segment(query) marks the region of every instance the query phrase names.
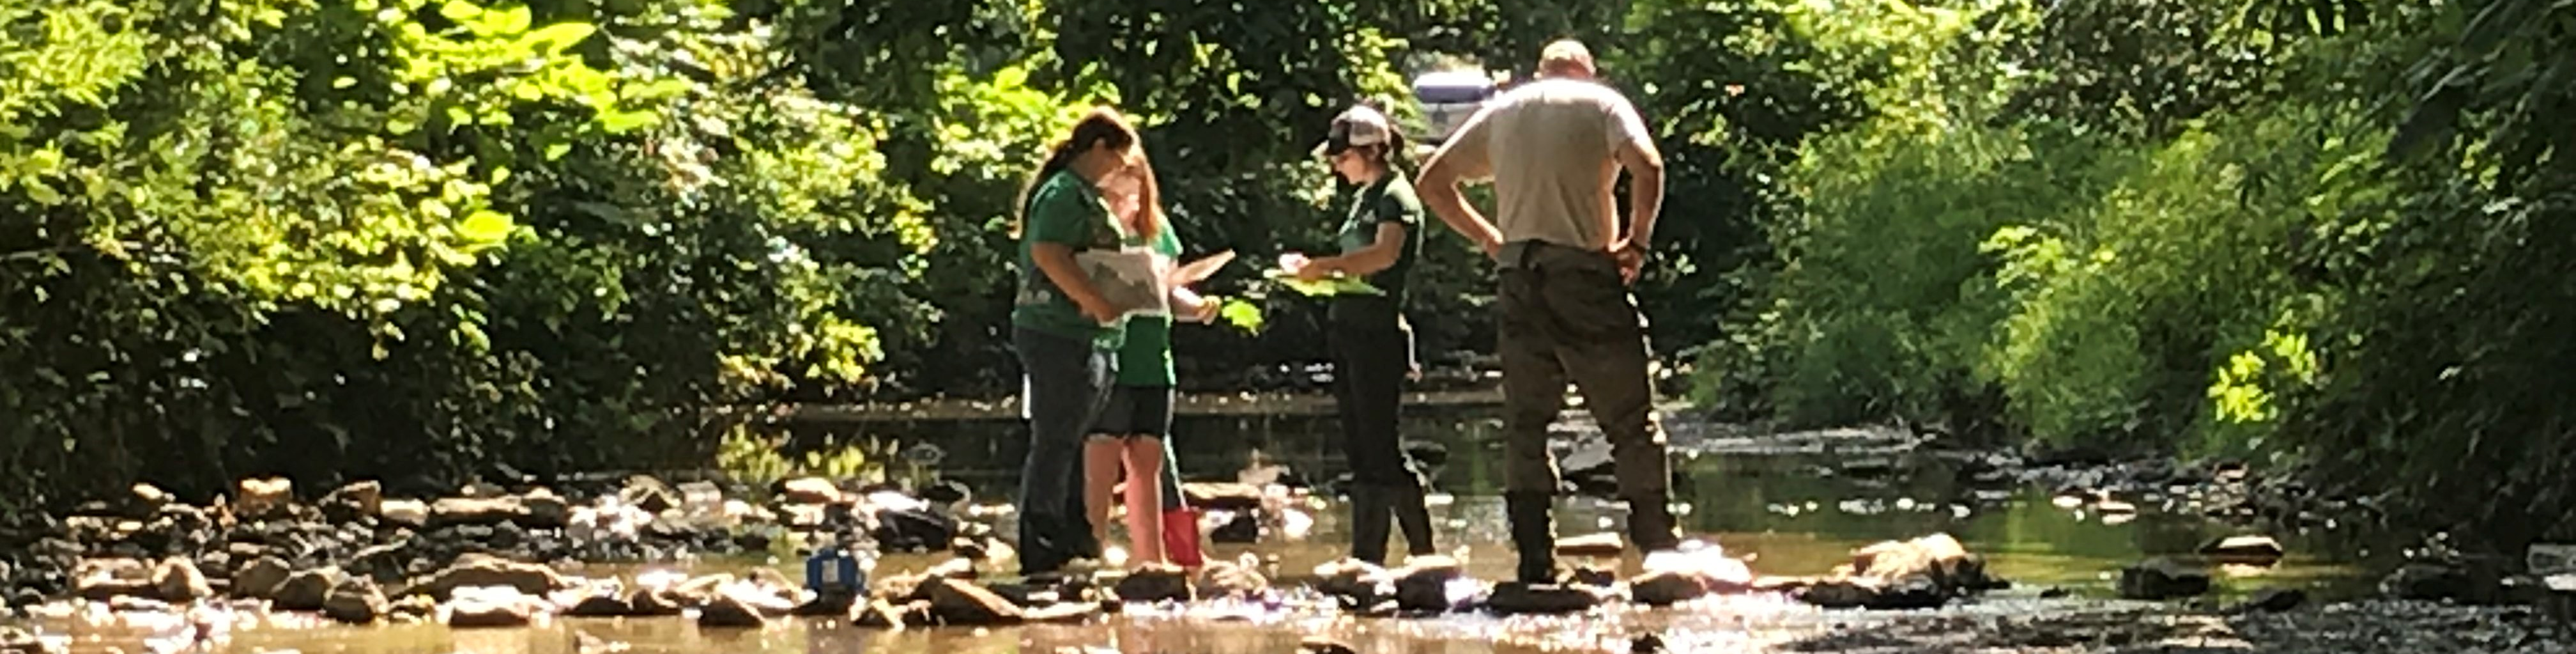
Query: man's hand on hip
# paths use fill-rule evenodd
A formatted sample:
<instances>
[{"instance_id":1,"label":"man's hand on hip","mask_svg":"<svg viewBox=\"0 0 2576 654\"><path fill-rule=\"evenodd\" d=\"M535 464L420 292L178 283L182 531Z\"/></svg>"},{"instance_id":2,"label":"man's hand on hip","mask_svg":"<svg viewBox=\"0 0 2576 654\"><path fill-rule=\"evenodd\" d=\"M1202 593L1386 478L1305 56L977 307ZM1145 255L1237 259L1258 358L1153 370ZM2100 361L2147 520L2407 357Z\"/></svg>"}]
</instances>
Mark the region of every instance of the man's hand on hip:
<instances>
[{"instance_id":1,"label":"man's hand on hip","mask_svg":"<svg viewBox=\"0 0 2576 654\"><path fill-rule=\"evenodd\" d=\"M1619 267L1623 283L1633 285L1640 276L1647 255L1645 246L1627 239L1619 239L1611 244L1610 252Z\"/></svg>"}]
</instances>

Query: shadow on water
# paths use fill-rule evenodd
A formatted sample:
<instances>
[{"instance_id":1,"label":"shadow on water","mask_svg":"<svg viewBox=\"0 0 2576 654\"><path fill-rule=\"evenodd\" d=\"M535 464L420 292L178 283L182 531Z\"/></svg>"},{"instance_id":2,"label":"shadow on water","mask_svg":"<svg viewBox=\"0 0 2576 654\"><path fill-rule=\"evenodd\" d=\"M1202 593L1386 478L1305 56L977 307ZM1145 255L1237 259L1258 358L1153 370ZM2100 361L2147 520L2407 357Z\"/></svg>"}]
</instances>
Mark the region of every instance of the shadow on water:
<instances>
[{"instance_id":1,"label":"shadow on water","mask_svg":"<svg viewBox=\"0 0 2576 654\"><path fill-rule=\"evenodd\" d=\"M1913 452L1902 434L1858 430L1770 436L1723 434L1709 425L1675 425L1677 496L1688 530L1752 561L1760 575L1825 574L1858 546L1938 532L1950 532L2017 587L1943 610L1968 615L2009 615L2112 602L2118 568L2154 555L2188 555L2211 539L2253 530L2226 527L2165 506L2164 498L2131 498L2139 512L2107 515L2056 505L2045 489L1979 483L1950 458ZM1890 615L1818 610L1775 596L1722 597L1668 610L1623 609L1567 618L1455 616L1426 620L1358 619L1314 612L1227 612L1223 606L1197 606L1176 613L1133 612L1083 625L977 629L862 630L825 621L796 621L752 631L703 630L679 619L557 620L537 628L455 632L436 626L275 628L246 626L233 631L224 652L476 652L480 654L650 652L1286 652L1310 635L1330 635L1364 652L1629 651L1628 637L1655 633L1676 651L1765 651ZM1465 551L1470 574L1491 580L1506 577L1511 565L1500 499L1500 428L1492 406L1413 409L1405 433L1444 454L1433 468L1440 551ZM1193 480L1229 481L1255 461L1281 465L1328 497L1341 464L1335 420L1310 414L1182 417L1175 445L1182 469ZM811 437L889 437L917 454L936 444L939 474L972 487L978 504L1007 502L1025 449L1025 426L1007 418L845 424ZM2367 588L2359 573L2374 535L2346 527L2298 533L2270 531L2290 551L2287 559L2269 568L2222 568L2215 579L2221 599L2271 587L2301 587L2320 597L2346 597ZM1213 546L1212 556L1231 558L1250 553L1275 560L1274 574L1299 575L1347 550L1338 502L1311 502L1312 530L1301 537L1266 532L1257 544ZM1622 509L1596 499L1571 497L1557 511L1560 535L1617 530ZM74 638L75 651L133 650L130 630L88 631L99 638ZM939 555L895 555L879 563L879 575L926 566ZM2047 589L2065 590L2072 598L2040 599Z\"/></svg>"}]
</instances>

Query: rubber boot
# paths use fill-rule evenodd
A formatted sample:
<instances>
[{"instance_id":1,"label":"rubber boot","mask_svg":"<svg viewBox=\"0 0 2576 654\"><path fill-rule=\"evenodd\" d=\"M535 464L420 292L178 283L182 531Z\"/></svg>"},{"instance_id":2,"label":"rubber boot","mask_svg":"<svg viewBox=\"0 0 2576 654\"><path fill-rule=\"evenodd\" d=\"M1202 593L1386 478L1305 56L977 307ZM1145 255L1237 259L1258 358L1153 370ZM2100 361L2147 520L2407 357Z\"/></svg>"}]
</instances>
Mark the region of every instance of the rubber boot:
<instances>
[{"instance_id":1,"label":"rubber boot","mask_svg":"<svg viewBox=\"0 0 2576 654\"><path fill-rule=\"evenodd\" d=\"M1407 543L1407 553L1416 556L1422 556L1436 553L1432 525L1422 485L1415 483L1389 489L1388 502L1395 521Z\"/></svg>"},{"instance_id":2,"label":"rubber boot","mask_svg":"<svg viewBox=\"0 0 2576 654\"><path fill-rule=\"evenodd\" d=\"M1656 496L1628 499L1630 514L1628 525L1630 542L1641 554L1678 550L1681 541L1676 520L1670 509L1669 500L1664 496Z\"/></svg>"},{"instance_id":3,"label":"rubber boot","mask_svg":"<svg viewBox=\"0 0 2576 654\"><path fill-rule=\"evenodd\" d=\"M1552 584L1556 582L1554 555L1555 541L1551 516L1552 496L1549 492L1506 492L1506 510L1511 538L1518 555L1517 580L1525 584Z\"/></svg>"},{"instance_id":4,"label":"rubber boot","mask_svg":"<svg viewBox=\"0 0 2576 654\"><path fill-rule=\"evenodd\" d=\"M1351 557L1375 565L1384 566L1390 532L1390 490L1378 484L1356 483L1351 488L1351 530L1352 538Z\"/></svg>"}]
</instances>

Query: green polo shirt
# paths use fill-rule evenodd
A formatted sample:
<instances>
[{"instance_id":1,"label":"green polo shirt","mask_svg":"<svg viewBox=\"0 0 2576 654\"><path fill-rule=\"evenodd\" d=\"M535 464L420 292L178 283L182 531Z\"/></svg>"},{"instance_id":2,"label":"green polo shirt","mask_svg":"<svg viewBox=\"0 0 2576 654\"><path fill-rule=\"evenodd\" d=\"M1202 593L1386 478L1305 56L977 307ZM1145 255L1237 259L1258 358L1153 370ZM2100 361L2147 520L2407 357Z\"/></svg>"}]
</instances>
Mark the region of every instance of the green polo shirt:
<instances>
[{"instance_id":1,"label":"green polo shirt","mask_svg":"<svg viewBox=\"0 0 2576 654\"><path fill-rule=\"evenodd\" d=\"M1124 386L1147 387L1170 387L1176 383L1171 342L1172 319L1161 316L1137 316L1129 319L1123 344L1118 351L1117 383ZM1182 253L1182 245L1171 226L1167 223L1158 226L1157 234L1151 243L1152 250L1162 256L1176 258Z\"/></svg>"},{"instance_id":2,"label":"green polo shirt","mask_svg":"<svg viewBox=\"0 0 2576 654\"><path fill-rule=\"evenodd\" d=\"M1374 245L1382 225L1393 223L1405 227L1404 240L1399 246L1398 257L1389 267L1366 276L1363 280L1385 292L1385 296L1337 296L1329 312L1338 319L1391 324L1400 313L1405 302L1410 272L1416 261L1423 238L1423 207L1409 182L1399 175L1390 173L1380 180L1358 189L1349 216L1337 232L1337 244L1343 254L1355 253Z\"/></svg>"},{"instance_id":3,"label":"green polo shirt","mask_svg":"<svg viewBox=\"0 0 2576 654\"><path fill-rule=\"evenodd\" d=\"M1067 245L1077 251L1119 248L1121 236L1104 199L1089 181L1068 170L1053 175L1032 192L1026 212L1019 254L1020 279L1011 320L1015 326L1091 341L1101 349L1116 349L1124 338L1124 325L1102 325L1084 316L1076 304L1035 264L1033 253L1038 242Z\"/></svg>"}]
</instances>

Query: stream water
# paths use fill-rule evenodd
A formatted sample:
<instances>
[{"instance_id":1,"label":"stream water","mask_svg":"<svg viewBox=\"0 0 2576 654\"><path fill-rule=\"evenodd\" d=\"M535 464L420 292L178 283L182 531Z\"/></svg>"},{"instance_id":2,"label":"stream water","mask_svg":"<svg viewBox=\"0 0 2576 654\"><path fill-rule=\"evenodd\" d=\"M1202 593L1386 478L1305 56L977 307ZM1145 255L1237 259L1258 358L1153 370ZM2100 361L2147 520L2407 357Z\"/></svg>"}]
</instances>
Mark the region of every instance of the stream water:
<instances>
[{"instance_id":1,"label":"stream water","mask_svg":"<svg viewBox=\"0 0 2576 654\"><path fill-rule=\"evenodd\" d=\"M1671 429L1686 483L1676 490L1688 531L1751 561L1760 575L1824 574L1858 546L1938 532L1953 534L2015 588L1940 610L1956 617L1991 620L2074 607L2125 610L2146 606L2115 600L2113 587L2121 567L2153 555L2189 554L2211 538L2249 532L2165 508L2158 498L2132 498L2138 513L2104 515L2058 505L2045 488L1976 485L1947 458L1911 451L1901 433L1855 430L1769 435L1736 434L1717 426L1678 424ZM1676 651L1801 649L1800 641L1903 616L1882 612L1824 611L1771 596L1718 598L1671 609L1624 609L1577 617L1362 619L1310 611L1255 612L1208 604L1172 612L1135 612L1074 626L873 631L820 621L786 621L752 631L702 630L682 619L558 620L522 630L452 630L438 626L344 627L301 616L240 616L215 651L389 654L397 652L505 654L639 652L1177 652L1289 652L1308 636L1329 635L1366 652L1629 651L1631 637L1653 633ZM1471 575L1503 579L1511 567L1499 497L1499 429L1491 408L1414 409L1407 436L1439 443L1448 456L1435 470L1440 550L1465 548ZM1334 421L1327 416L1184 416L1175 443L1182 470L1194 479L1226 479L1259 457L1321 482L1339 469ZM2290 555L2271 568L2225 567L2215 571L2216 600L2271 587L2302 587L2313 597L2347 597L2367 590L2364 572L2383 555L2366 549L2377 535L2348 527L2296 533L2272 532ZM939 446L938 473L968 483L983 501L1002 501L1015 480L1023 430L1004 419L853 423L834 428L837 437L865 435ZM1278 571L1294 575L1339 556L1346 548L1340 510L1327 503L1302 539L1270 534L1257 544L1212 546L1211 556L1275 556ZM152 651L151 633L173 627L128 620L54 619L31 625L81 652ZM1610 510L1597 500L1571 498L1559 505L1560 534L1608 531ZM879 575L927 565L928 556L892 556L879 563ZM778 563L736 562L700 566L716 568Z\"/></svg>"}]
</instances>

